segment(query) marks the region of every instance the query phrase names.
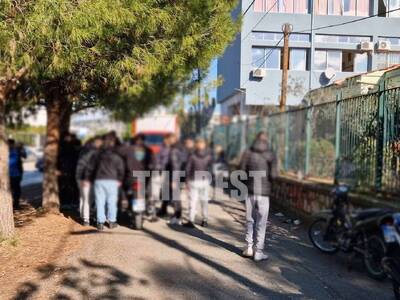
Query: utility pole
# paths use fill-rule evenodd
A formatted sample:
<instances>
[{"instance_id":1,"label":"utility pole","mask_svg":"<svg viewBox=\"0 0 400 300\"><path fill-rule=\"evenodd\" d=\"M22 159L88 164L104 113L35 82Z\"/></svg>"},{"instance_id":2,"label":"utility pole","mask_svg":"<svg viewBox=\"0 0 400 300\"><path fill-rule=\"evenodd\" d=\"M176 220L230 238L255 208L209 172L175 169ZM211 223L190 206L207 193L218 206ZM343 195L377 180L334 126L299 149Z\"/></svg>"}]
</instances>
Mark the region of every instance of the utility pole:
<instances>
[{"instance_id":1,"label":"utility pole","mask_svg":"<svg viewBox=\"0 0 400 300\"><path fill-rule=\"evenodd\" d=\"M199 134L202 125L201 106L201 71L199 67L197 70L198 92L197 90L198 94L197 112L197 122L196 134Z\"/></svg>"},{"instance_id":2,"label":"utility pole","mask_svg":"<svg viewBox=\"0 0 400 300\"><path fill-rule=\"evenodd\" d=\"M280 109L281 112L285 111L286 105L287 96L288 84L288 80L289 58L289 36L292 31L293 27L290 23L285 23L282 27L282 29L284 36L283 60L282 79L281 88Z\"/></svg>"}]
</instances>

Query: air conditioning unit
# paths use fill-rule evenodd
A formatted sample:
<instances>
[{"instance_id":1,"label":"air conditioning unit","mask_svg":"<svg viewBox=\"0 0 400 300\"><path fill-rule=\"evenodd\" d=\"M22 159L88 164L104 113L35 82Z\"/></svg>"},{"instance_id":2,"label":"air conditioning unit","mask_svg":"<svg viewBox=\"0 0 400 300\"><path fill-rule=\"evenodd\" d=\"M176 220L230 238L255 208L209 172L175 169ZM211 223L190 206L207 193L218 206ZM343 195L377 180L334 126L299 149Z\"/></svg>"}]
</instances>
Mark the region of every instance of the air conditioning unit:
<instances>
[{"instance_id":1,"label":"air conditioning unit","mask_svg":"<svg viewBox=\"0 0 400 300\"><path fill-rule=\"evenodd\" d=\"M364 41L360 43L359 48L361 51L366 52L373 51L374 49L374 44L372 42L366 41Z\"/></svg>"},{"instance_id":2,"label":"air conditioning unit","mask_svg":"<svg viewBox=\"0 0 400 300\"><path fill-rule=\"evenodd\" d=\"M383 52L390 51L391 49L391 45L390 41L382 41L384 40L377 42L377 51Z\"/></svg>"},{"instance_id":3,"label":"air conditioning unit","mask_svg":"<svg viewBox=\"0 0 400 300\"><path fill-rule=\"evenodd\" d=\"M256 78L264 78L266 75L266 69L264 68L256 68L252 70L252 76Z\"/></svg>"}]
</instances>

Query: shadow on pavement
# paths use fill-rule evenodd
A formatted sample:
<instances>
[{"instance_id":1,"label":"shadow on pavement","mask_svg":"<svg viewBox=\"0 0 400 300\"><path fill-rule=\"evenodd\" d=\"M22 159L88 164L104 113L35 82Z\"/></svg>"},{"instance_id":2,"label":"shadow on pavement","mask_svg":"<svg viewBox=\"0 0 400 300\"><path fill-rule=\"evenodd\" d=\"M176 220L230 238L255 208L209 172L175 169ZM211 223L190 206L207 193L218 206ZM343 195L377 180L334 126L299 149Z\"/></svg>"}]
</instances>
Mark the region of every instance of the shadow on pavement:
<instances>
[{"instance_id":1,"label":"shadow on pavement","mask_svg":"<svg viewBox=\"0 0 400 300\"><path fill-rule=\"evenodd\" d=\"M148 229L144 229L144 232L159 242L165 245L175 249L204 264L210 267L221 274L230 278L238 283L247 287L252 292L263 296L267 299L287 299L291 297L287 294L283 296L283 295L257 283L250 279L242 275L237 273L226 267L198 253L193 251L174 240L168 238ZM219 283L214 283L203 291L206 293L208 293L213 290L212 286ZM210 297L207 295L202 295L201 299L212 299L215 297ZM181 285L180 279L177 278L173 280ZM247 298L248 299L254 299L254 295ZM197 288L197 293L201 293L202 291ZM170 272L173 274L178 271L175 270ZM172 280L173 276L170 276L170 280ZM156 269L155 273L159 272ZM232 297L237 299L237 297Z\"/></svg>"},{"instance_id":2,"label":"shadow on pavement","mask_svg":"<svg viewBox=\"0 0 400 300\"><path fill-rule=\"evenodd\" d=\"M197 238L225 249L238 255L242 254L241 253L241 249L240 249L229 243L219 240L197 228L192 229L181 227L183 226L176 226L168 224L168 227L175 231L189 235Z\"/></svg>"},{"instance_id":3,"label":"shadow on pavement","mask_svg":"<svg viewBox=\"0 0 400 300\"><path fill-rule=\"evenodd\" d=\"M121 291L123 287L131 286L132 284L149 285L146 279L136 279L112 266L103 264L94 263L84 259L80 259L78 267L65 267L60 268L52 264L42 266L37 269L39 277L36 282L32 281L23 283L18 289L14 300L29 299L33 298L40 289L45 287L45 281L53 277L57 278L60 287L62 291L55 294L51 299L62 299L66 300L73 299L110 299L114 300L123 299L145 299L141 297L123 295Z\"/></svg>"}]
</instances>

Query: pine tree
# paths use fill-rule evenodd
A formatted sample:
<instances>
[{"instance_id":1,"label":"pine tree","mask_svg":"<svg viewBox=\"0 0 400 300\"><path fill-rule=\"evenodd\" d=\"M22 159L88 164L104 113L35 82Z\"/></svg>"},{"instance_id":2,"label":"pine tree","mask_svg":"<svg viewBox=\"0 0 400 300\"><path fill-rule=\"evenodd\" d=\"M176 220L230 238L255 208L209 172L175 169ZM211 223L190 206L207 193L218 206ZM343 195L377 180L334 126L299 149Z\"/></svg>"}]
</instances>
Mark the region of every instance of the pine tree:
<instances>
[{"instance_id":1,"label":"pine tree","mask_svg":"<svg viewBox=\"0 0 400 300\"><path fill-rule=\"evenodd\" d=\"M113 110L118 114L128 117L145 111L157 105L169 103L179 89L188 79L194 68L206 69L211 59L220 54L228 42L233 38L239 25L230 18L237 1L227 0L194 0L190 1L144 0L139 1L129 0L110 1L106 0L22 0L16 1L6 0L1 7L1 14L10 10L13 21L0 20L5 33L0 33L0 41L6 41L3 52L1 48L0 53L10 53L6 68L1 65L0 74L15 74L8 77L13 79L19 70L27 70L26 76L37 98L44 99L48 114L47 139L45 149L45 166L43 203L47 208L57 210L59 206L57 176L57 160L60 136L68 121L74 107L85 107L86 101L95 102Z\"/></svg>"}]
</instances>

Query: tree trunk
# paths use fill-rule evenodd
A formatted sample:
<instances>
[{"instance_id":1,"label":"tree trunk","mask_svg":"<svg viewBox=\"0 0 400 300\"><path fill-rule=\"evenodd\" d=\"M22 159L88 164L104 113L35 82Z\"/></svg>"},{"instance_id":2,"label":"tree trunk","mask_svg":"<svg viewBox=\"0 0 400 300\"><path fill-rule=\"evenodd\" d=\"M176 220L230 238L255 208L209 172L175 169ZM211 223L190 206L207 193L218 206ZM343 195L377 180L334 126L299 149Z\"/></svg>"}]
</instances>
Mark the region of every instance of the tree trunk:
<instances>
[{"instance_id":1,"label":"tree trunk","mask_svg":"<svg viewBox=\"0 0 400 300\"><path fill-rule=\"evenodd\" d=\"M62 140L69 131L72 112L72 102L68 101L63 108L62 114L60 120L60 140Z\"/></svg>"},{"instance_id":2,"label":"tree trunk","mask_svg":"<svg viewBox=\"0 0 400 300\"><path fill-rule=\"evenodd\" d=\"M5 115L6 97L6 91L4 86L0 86L0 237L11 238L14 234L13 204L10 190L8 170L8 162L9 152L7 140L6 127Z\"/></svg>"},{"instance_id":3,"label":"tree trunk","mask_svg":"<svg viewBox=\"0 0 400 300\"><path fill-rule=\"evenodd\" d=\"M65 97L58 95L46 100L47 116L47 137L44 149L44 167L43 194L43 207L49 211L58 213L60 207L58 181L58 167L57 165L61 132L62 125L61 123L64 115L68 113L68 109L70 108L68 100Z\"/></svg>"}]
</instances>

